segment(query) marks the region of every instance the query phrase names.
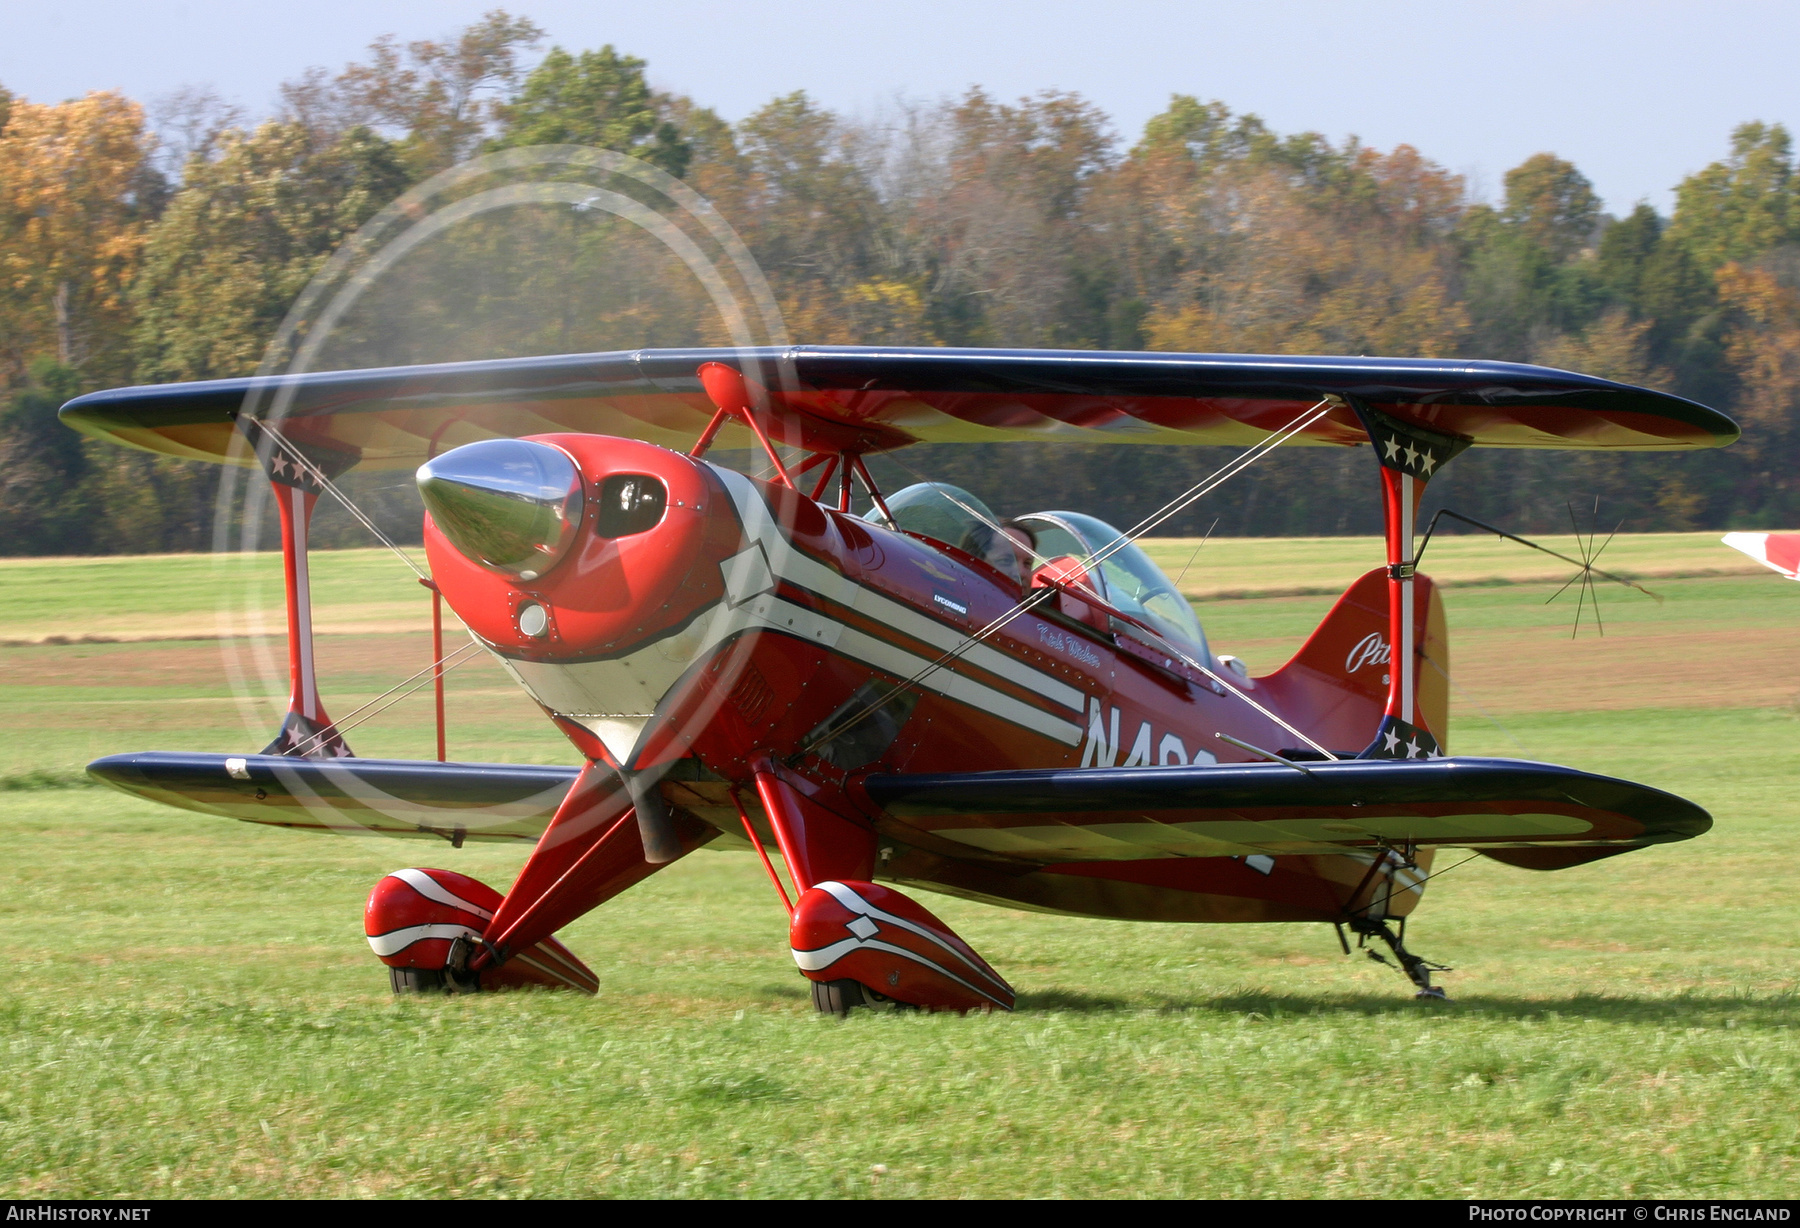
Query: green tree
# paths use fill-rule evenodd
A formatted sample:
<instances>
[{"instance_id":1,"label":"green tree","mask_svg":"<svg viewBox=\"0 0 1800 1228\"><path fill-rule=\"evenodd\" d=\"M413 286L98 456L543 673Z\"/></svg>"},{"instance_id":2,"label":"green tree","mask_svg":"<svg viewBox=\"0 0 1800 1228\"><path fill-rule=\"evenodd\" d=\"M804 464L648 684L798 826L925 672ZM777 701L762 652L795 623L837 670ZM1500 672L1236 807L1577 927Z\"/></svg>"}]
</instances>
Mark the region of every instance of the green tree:
<instances>
[{"instance_id":1,"label":"green tree","mask_svg":"<svg viewBox=\"0 0 1800 1228\"><path fill-rule=\"evenodd\" d=\"M1648 203L1639 203L1628 216L1605 229L1598 248L1597 274L1607 293L1618 303L1639 315L1646 269L1661 249L1664 222Z\"/></svg>"},{"instance_id":2,"label":"green tree","mask_svg":"<svg viewBox=\"0 0 1800 1228\"><path fill-rule=\"evenodd\" d=\"M81 390L78 372L46 356L33 362L27 382L0 407L0 554L86 553L81 544L94 530L82 485L88 473L88 457L81 437L61 425L57 417L58 406Z\"/></svg>"},{"instance_id":3,"label":"green tree","mask_svg":"<svg viewBox=\"0 0 1800 1228\"><path fill-rule=\"evenodd\" d=\"M1600 242L1596 265L1598 281L1613 304L1644 325L1643 341L1648 362L1666 370L1662 382L1695 397L1711 401L1727 392L1719 385L1723 356L1717 337L1715 280L1700 269L1686 248L1669 240L1667 225L1648 204L1639 203L1630 215L1607 228Z\"/></svg>"},{"instance_id":4,"label":"green tree","mask_svg":"<svg viewBox=\"0 0 1800 1228\"><path fill-rule=\"evenodd\" d=\"M353 129L328 148L314 150L308 131L296 124L269 123L252 134L227 133L217 162L191 161L184 186L149 235L141 271L132 295L139 316L134 337L141 379L153 381L226 377L252 373L289 307L328 256L366 220L407 188L409 177L396 146L366 129Z\"/></svg>"},{"instance_id":5,"label":"green tree","mask_svg":"<svg viewBox=\"0 0 1800 1228\"><path fill-rule=\"evenodd\" d=\"M1130 152L1133 159L1178 158L1198 168L1206 168L1242 157L1247 153L1252 135L1261 131L1261 121L1251 114L1234 121L1232 113L1224 103L1216 100L1203 103L1192 95L1172 95L1168 108L1147 121L1141 138Z\"/></svg>"},{"instance_id":6,"label":"green tree","mask_svg":"<svg viewBox=\"0 0 1800 1228\"><path fill-rule=\"evenodd\" d=\"M1601 220L1600 206L1589 182L1573 165L1548 153L1539 153L1505 175L1505 199L1499 210L1482 204L1469 208L1459 221L1455 236L1462 255L1462 293L1471 324L1465 351L1473 357L1532 361L1538 351L1561 335L1577 333L1588 327L1605 307L1608 295L1592 244Z\"/></svg>"},{"instance_id":7,"label":"green tree","mask_svg":"<svg viewBox=\"0 0 1800 1228\"><path fill-rule=\"evenodd\" d=\"M598 147L632 154L678 177L685 174L693 151L675 123L664 116L662 103L645 81L643 59L619 55L610 44L597 51L584 51L575 56L556 46L526 78L517 96L501 110L505 129L495 145L505 147L545 144L574 144Z\"/></svg>"},{"instance_id":8,"label":"green tree","mask_svg":"<svg viewBox=\"0 0 1800 1228\"><path fill-rule=\"evenodd\" d=\"M1729 261L1751 261L1778 244L1792 240L1800 226L1794 200L1796 189L1791 138L1784 125L1755 122L1738 126L1731 135L1731 155L1684 179L1677 188L1677 208L1667 237L1685 250L1708 274Z\"/></svg>"}]
</instances>

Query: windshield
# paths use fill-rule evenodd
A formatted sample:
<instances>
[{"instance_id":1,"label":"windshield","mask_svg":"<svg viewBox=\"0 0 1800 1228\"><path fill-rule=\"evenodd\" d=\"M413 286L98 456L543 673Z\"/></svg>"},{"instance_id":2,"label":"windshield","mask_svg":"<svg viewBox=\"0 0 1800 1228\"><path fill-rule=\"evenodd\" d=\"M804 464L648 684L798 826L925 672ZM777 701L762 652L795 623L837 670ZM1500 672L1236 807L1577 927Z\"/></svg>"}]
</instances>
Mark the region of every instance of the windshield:
<instances>
[{"instance_id":1,"label":"windshield","mask_svg":"<svg viewBox=\"0 0 1800 1228\"><path fill-rule=\"evenodd\" d=\"M1016 547L1003 533L996 530L998 518L978 497L956 486L937 482L922 482L901 489L885 500L894 520L890 522L876 506L864 516L868 522L917 534L949 545L990 564L1017 583L1024 579Z\"/></svg>"},{"instance_id":2,"label":"windshield","mask_svg":"<svg viewBox=\"0 0 1800 1228\"><path fill-rule=\"evenodd\" d=\"M1100 585L1104 599L1121 612L1137 617L1172 640L1197 647L1206 655L1205 637L1192 608L1157 566L1135 544L1125 544L1112 550L1099 565ZM1031 534L1039 563L1070 554L1084 561L1110 548L1122 536L1119 531L1094 517L1072 512L1045 512L1021 517L1012 522Z\"/></svg>"}]
</instances>

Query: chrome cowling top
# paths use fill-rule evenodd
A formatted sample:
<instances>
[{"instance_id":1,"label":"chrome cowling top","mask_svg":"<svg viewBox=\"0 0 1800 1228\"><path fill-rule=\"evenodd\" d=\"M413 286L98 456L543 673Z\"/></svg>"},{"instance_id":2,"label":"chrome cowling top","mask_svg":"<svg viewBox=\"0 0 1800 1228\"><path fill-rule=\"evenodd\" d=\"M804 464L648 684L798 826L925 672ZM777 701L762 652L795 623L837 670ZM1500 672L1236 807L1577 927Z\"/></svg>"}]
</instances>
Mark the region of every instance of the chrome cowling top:
<instances>
[{"instance_id":1,"label":"chrome cowling top","mask_svg":"<svg viewBox=\"0 0 1800 1228\"><path fill-rule=\"evenodd\" d=\"M492 572L521 580L535 580L565 556L576 539L584 508L584 485L579 468L566 452L549 444L525 439L496 439L463 445L427 462L417 470L417 485L436 526L459 552Z\"/></svg>"}]
</instances>

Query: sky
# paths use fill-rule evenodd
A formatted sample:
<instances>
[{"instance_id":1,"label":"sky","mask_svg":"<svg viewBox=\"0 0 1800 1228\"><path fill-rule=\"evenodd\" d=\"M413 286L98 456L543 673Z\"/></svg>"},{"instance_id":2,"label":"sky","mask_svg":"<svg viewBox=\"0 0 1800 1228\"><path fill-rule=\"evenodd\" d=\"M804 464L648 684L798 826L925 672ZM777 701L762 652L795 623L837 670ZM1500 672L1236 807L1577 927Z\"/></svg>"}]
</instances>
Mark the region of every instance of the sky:
<instances>
[{"instance_id":1,"label":"sky","mask_svg":"<svg viewBox=\"0 0 1800 1228\"><path fill-rule=\"evenodd\" d=\"M1646 200L1667 214L1679 179L1726 154L1731 128L1751 119L1800 125L1800 5L1790 0L1234 0L1087 0L884 0L883 4L781 0L665 0L627 5L578 0L308 0L303 4L250 5L233 0L6 0L0 84L37 102L115 88L147 103L183 86L210 85L257 116L273 109L277 84L316 64L337 70L383 33L407 39L443 37L499 4L536 22L553 42L575 51L607 44L647 60L651 81L738 120L775 96L801 89L831 109L872 117L899 99L938 100L979 84L1003 99L1054 89L1076 91L1106 110L1127 142L1178 92L1259 114L1278 132L1311 130L1385 149L1404 142L1467 178L1478 197L1497 198L1505 170L1542 150L1570 159L1587 175L1614 214Z\"/></svg>"}]
</instances>

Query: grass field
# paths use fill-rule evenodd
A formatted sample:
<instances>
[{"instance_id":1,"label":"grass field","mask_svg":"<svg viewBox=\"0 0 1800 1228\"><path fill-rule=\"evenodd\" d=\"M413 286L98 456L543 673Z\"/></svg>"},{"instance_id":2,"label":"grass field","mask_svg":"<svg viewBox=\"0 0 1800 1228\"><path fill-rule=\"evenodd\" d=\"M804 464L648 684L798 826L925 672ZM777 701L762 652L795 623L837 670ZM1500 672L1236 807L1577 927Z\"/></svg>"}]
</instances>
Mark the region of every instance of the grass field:
<instances>
[{"instance_id":1,"label":"grass field","mask_svg":"<svg viewBox=\"0 0 1800 1228\"><path fill-rule=\"evenodd\" d=\"M816 1018L784 948L784 919L750 855L696 853L563 934L603 977L599 999L543 994L395 1001L360 937L360 902L381 873L405 864L440 864L504 886L522 851L293 835L154 807L73 783L90 756L147 747L240 750L261 744L279 709L253 650L216 638L221 591L242 611L246 580L203 559L0 562L0 911L14 950L0 1042L0 1196L402 1195L1676 1197L1794 1197L1800 1184L1800 910L1793 782L1800 765L1800 587L1749 567L1707 535L1620 539L1603 560L1646 579L1663 603L1618 589L1603 595L1606 637L1569 635L1574 605L1529 552L1473 537L1438 542L1426 569L1446 580L1456 684L1450 745L1459 752L1531 755L1646 781L1707 805L1717 826L1701 839L1546 876L1475 860L1433 883L1411 934L1421 953L1450 964L1451 1004L1414 1003L1395 972L1341 956L1327 927L1156 927L1047 917L927 898L1022 991L1013 1016ZM1318 622L1337 588L1380 558L1371 540L1210 541L1183 576L1217 649L1271 668ZM391 557L350 551L318 557L324 694L344 712L426 662L424 594ZM476 664L452 676L451 747L458 757L567 761L568 752L496 669ZM414 700L349 738L363 754L427 755L429 707ZM1152 552L1179 573L1197 544L1164 542Z\"/></svg>"}]
</instances>

